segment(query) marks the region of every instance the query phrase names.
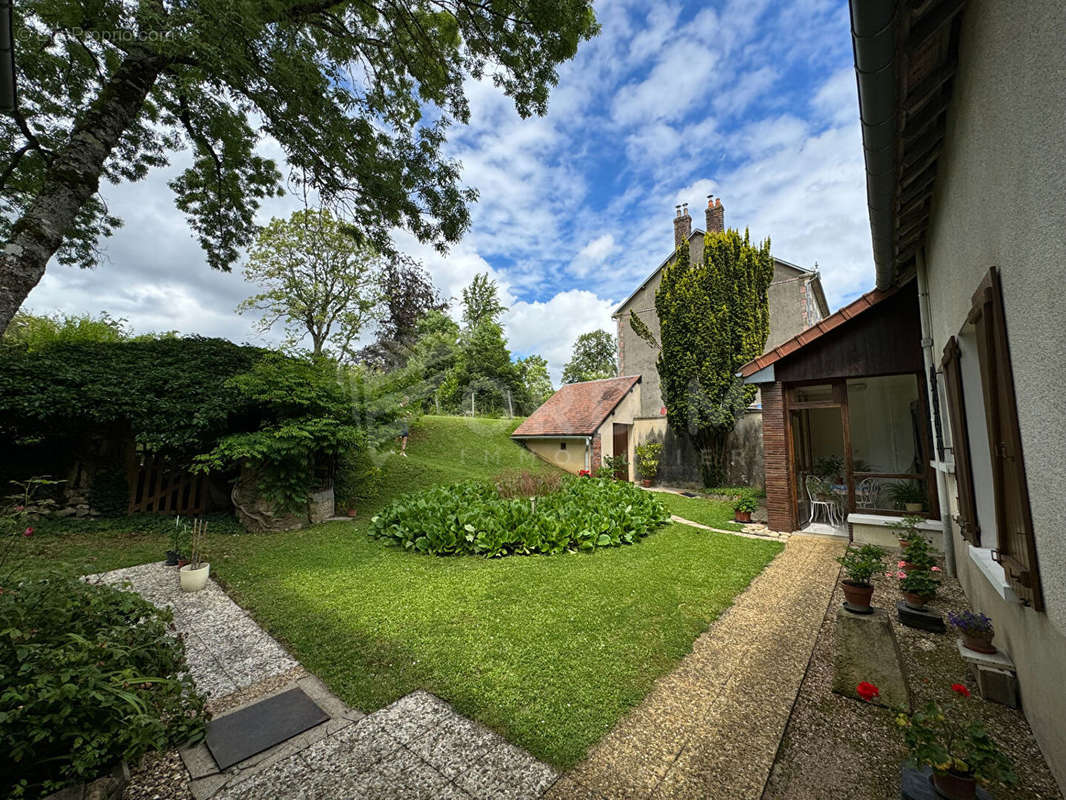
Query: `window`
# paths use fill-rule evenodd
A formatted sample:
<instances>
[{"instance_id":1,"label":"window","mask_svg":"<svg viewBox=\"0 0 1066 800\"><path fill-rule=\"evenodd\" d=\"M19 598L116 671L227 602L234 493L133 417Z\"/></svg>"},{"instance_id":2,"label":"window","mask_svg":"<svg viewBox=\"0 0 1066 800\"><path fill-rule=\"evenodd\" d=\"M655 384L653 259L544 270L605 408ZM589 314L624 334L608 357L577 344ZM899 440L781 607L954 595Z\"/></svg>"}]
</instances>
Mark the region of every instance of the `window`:
<instances>
[{"instance_id":1,"label":"window","mask_svg":"<svg viewBox=\"0 0 1066 800\"><path fill-rule=\"evenodd\" d=\"M973 543L995 548L992 555L1003 567L1008 583L1018 597L1038 611L1044 608L1024 464L999 271L992 267L974 295L970 313L959 340L953 337L945 347L943 365L959 500L959 522L963 535ZM976 485L991 485L991 492L975 492Z\"/></svg>"},{"instance_id":2,"label":"window","mask_svg":"<svg viewBox=\"0 0 1066 800\"><path fill-rule=\"evenodd\" d=\"M567 448L567 444L565 441L561 441L563 442L560 442L560 450L566 450Z\"/></svg>"}]
</instances>

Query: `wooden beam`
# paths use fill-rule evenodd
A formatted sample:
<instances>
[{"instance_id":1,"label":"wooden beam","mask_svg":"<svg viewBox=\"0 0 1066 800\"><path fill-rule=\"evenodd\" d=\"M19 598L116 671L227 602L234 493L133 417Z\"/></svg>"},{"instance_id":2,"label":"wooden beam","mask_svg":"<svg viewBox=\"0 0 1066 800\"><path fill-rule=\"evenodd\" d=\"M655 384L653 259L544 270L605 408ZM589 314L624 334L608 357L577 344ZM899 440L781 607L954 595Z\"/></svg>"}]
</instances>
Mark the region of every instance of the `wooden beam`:
<instances>
[{"instance_id":1,"label":"wooden beam","mask_svg":"<svg viewBox=\"0 0 1066 800\"><path fill-rule=\"evenodd\" d=\"M902 163L903 172L908 172L915 164L919 163L931 153L939 154L944 136L944 126L938 125L927 132L925 136L919 138L910 146L904 146L904 155Z\"/></svg>"},{"instance_id":2,"label":"wooden beam","mask_svg":"<svg viewBox=\"0 0 1066 800\"><path fill-rule=\"evenodd\" d=\"M957 63L953 60L940 65L914 86L908 87L904 103L905 113L913 113L929 102L936 102L946 109L950 98L950 91L944 91L944 87L953 79L957 69Z\"/></svg>"},{"instance_id":3,"label":"wooden beam","mask_svg":"<svg viewBox=\"0 0 1066 800\"><path fill-rule=\"evenodd\" d=\"M906 47L911 52L918 50L930 38L938 33L955 18L958 13L964 8L966 0L942 0L919 18L912 21L907 37Z\"/></svg>"}]
</instances>

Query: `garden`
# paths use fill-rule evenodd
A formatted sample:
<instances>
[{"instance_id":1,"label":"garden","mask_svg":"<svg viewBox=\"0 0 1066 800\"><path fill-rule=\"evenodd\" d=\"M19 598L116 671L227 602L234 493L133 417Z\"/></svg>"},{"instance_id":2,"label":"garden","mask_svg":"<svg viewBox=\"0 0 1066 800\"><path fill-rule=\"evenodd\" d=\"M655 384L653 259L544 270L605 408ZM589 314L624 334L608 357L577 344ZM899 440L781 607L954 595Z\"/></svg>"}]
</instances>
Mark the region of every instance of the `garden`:
<instances>
[{"instance_id":1,"label":"garden","mask_svg":"<svg viewBox=\"0 0 1066 800\"><path fill-rule=\"evenodd\" d=\"M203 544L214 576L255 619L347 703L369 712L419 688L427 689L557 768L572 766L689 651L693 642L782 548L779 542L752 540L665 523L659 495L611 480L566 478L507 439L518 421L427 416L412 428L406 459L385 450L375 457L373 485L351 502L356 517L282 533L249 533L226 516L210 515ZM126 517L43 519L32 522L33 535L17 537L28 574L78 575L160 560L171 543L172 518L137 515ZM432 555L428 540L449 541L452 533L463 542L446 555ZM520 538L500 539L502 520L526 521ZM427 515L421 512L434 498L456 513ZM464 493L478 502L473 518L455 498ZM561 519L576 527L566 539L555 535ZM420 523L433 516L432 532Z\"/></svg>"}]
</instances>

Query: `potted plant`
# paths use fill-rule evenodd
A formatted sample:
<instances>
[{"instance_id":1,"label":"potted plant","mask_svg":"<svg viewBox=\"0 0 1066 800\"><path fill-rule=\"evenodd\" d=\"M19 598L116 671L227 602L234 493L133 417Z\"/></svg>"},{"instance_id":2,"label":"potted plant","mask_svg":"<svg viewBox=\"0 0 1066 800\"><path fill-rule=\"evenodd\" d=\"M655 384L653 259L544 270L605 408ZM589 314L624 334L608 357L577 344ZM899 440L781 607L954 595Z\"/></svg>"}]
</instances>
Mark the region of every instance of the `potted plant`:
<instances>
[{"instance_id":1,"label":"potted plant","mask_svg":"<svg viewBox=\"0 0 1066 800\"><path fill-rule=\"evenodd\" d=\"M816 460L813 467L813 471L815 475L830 483L838 484L843 483L843 475L844 462L843 458L839 456L826 456Z\"/></svg>"},{"instance_id":2,"label":"potted plant","mask_svg":"<svg viewBox=\"0 0 1066 800\"><path fill-rule=\"evenodd\" d=\"M742 494L734 504L735 521L744 523L751 522L751 514L758 508L758 503L755 497L750 494Z\"/></svg>"},{"instance_id":3,"label":"potted plant","mask_svg":"<svg viewBox=\"0 0 1066 800\"><path fill-rule=\"evenodd\" d=\"M357 509L354 507L349 507L346 512L348 517L353 518L357 516Z\"/></svg>"},{"instance_id":4,"label":"potted plant","mask_svg":"<svg viewBox=\"0 0 1066 800\"><path fill-rule=\"evenodd\" d=\"M903 549L907 547L910 540L917 537L921 536L918 526L923 520L921 516L908 515L896 522L891 523L888 527L896 530L900 548Z\"/></svg>"},{"instance_id":5,"label":"potted plant","mask_svg":"<svg viewBox=\"0 0 1066 800\"><path fill-rule=\"evenodd\" d=\"M983 614L967 610L957 613L949 612L948 617L950 623L958 630L962 637L964 647L976 652L989 654L997 652L997 648L991 643L994 637L994 629L990 618Z\"/></svg>"},{"instance_id":6,"label":"potted plant","mask_svg":"<svg viewBox=\"0 0 1066 800\"><path fill-rule=\"evenodd\" d=\"M971 697L969 689L959 682L950 687L955 694L951 706L946 708L931 700L920 710L909 716L900 713L896 722L903 730L905 742L914 761L920 766L929 766L933 771L932 781L939 796L953 800L972 800L976 795L976 784L987 785L997 783L1009 787L1017 782L1009 759L998 747L979 719L964 719L958 704Z\"/></svg>"},{"instance_id":7,"label":"potted plant","mask_svg":"<svg viewBox=\"0 0 1066 800\"><path fill-rule=\"evenodd\" d=\"M937 588L939 584L934 575L934 570L939 571L937 567L929 569L913 569L908 572L898 572L900 590L904 595L904 599L907 606L914 610L919 611L925 610L926 606L936 595Z\"/></svg>"},{"instance_id":8,"label":"potted plant","mask_svg":"<svg viewBox=\"0 0 1066 800\"><path fill-rule=\"evenodd\" d=\"M855 613L867 614L872 612L870 604L874 588L871 582L872 575L883 567L884 551L880 546L867 544L860 547L850 547L837 561L842 565L847 576L841 583L845 598L845 608Z\"/></svg>"},{"instance_id":9,"label":"potted plant","mask_svg":"<svg viewBox=\"0 0 1066 800\"><path fill-rule=\"evenodd\" d=\"M210 564L203 560L203 545L206 528L206 520L194 520L190 536L189 557L189 563L179 568L180 583L182 590L186 592L195 592L204 588L209 578Z\"/></svg>"},{"instance_id":10,"label":"potted plant","mask_svg":"<svg viewBox=\"0 0 1066 800\"><path fill-rule=\"evenodd\" d=\"M907 545L903 548L899 565L905 571L921 570L932 570L936 563L936 559L932 551L929 540L915 531L907 541Z\"/></svg>"},{"instance_id":11,"label":"potted plant","mask_svg":"<svg viewBox=\"0 0 1066 800\"><path fill-rule=\"evenodd\" d=\"M642 485L646 487L651 485L657 474L660 454L663 447L662 443L652 442L646 442L636 447L635 451L637 466L637 471Z\"/></svg>"},{"instance_id":12,"label":"potted plant","mask_svg":"<svg viewBox=\"0 0 1066 800\"><path fill-rule=\"evenodd\" d=\"M902 508L908 512L920 512L924 510L926 499L926 495L920 484L915 481L906 481L889 484L886 488L886 492L898 508Z\"/></svg>"}]
</instances>

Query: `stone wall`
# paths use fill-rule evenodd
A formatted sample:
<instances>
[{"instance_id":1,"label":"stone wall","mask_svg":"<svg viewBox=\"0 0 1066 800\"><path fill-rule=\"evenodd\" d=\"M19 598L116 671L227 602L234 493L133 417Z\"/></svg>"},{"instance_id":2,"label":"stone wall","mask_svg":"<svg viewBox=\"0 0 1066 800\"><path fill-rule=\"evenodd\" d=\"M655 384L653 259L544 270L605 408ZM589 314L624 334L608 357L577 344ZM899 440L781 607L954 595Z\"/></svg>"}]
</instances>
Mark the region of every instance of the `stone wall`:
<instances>
[{"instance_id":1,"label":"stone wall","mask_svg":"<svg viewBox=\"0 0 1066 800\"><path fill-rule=\"evenodd\" d=\"M703 480L700 455L685 437L678 434L670 428L665 417L637 418L632 429L631 441L634 447L649 441L663 444L657 482L671 486L699 488L703 486ZM764 486L763 463L762 418L761 412L751 409L739 421L728 441L728 462L726 483L731 486L743 486L760 487Z\"/></svg>"}]
</instances>

